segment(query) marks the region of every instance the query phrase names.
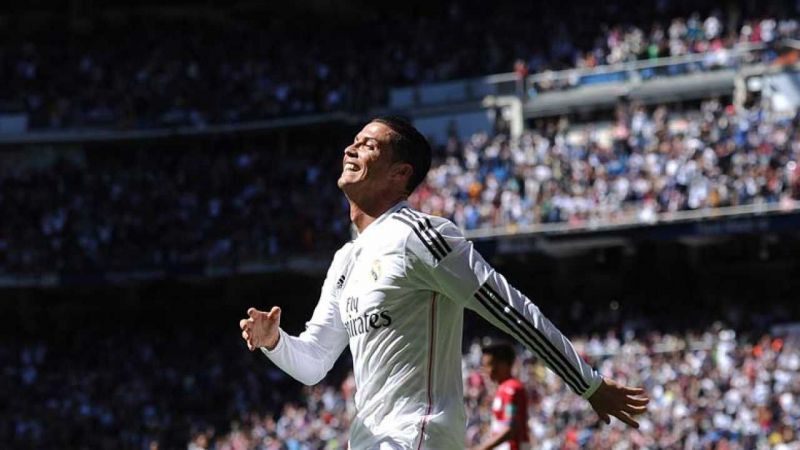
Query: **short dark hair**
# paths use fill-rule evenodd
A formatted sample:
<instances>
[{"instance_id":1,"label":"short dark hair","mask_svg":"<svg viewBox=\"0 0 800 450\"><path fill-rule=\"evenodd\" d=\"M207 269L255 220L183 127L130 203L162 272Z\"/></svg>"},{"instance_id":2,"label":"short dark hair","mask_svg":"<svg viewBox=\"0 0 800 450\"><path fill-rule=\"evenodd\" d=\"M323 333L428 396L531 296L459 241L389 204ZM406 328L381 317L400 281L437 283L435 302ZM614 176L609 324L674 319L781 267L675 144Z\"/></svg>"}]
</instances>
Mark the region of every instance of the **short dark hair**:
<instances>
[{"instance_id":1,"label":"short dark hair","mask_svg":"<svg viewBox=\"0 0 800 450\"><path fill-rule=\"evenodd\" d=\"M494 342L484 346L482 349L483 354L490 355L494 358L495 361L505 362L512 366L516 355L513 346L507 342L500 341L498 342Z\"/></svg>"},{"instance_id":2,"label":"short dark hair","mask_svg":"<svg viewBox=\"0 0 800 450\"><path fill-rule=\"evenodd\" d=\"M410 164L414 170L406 186L408 194L413 192L425 178L431 166L432 154L432 149L426 138L413 126L409 120L399 116L380 116L370 120L388 126L394 133L392 140L392 146L393 162L402 162Z\"/></svg>"}]
</instances>

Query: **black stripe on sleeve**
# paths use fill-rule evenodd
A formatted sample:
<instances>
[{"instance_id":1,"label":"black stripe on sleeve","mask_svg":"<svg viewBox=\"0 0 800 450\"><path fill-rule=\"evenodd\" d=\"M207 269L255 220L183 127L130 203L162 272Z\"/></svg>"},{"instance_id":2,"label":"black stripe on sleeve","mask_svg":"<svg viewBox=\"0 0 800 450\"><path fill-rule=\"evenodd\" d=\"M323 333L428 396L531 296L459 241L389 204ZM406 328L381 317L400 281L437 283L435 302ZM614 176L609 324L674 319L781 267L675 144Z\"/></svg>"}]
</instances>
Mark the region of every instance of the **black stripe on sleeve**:
<instances>
[{"instance_id":1,"label":"black stripe on sleeve","mask_svg":"<svg viewBox=\"0 0 800 450\"><path fill-rule=\"evenodd\" d=\"M433 256L436 262L442 259L442 255L427 241L416 227L408 220L404 218L400 215L393 215L392 217L410 227L420 240L423 243Z\"/></svg>"},{"instance_id":2,"label":"black stripe on sleeve","mask_svg":"<svg viewBox=\"0 0 800 450\"><path fill-rule=\"evenodd\" d=\"M442 257L446 256L447 252L442 244L436 240L436 238L429 228L427 228L423 221L416 218L411 214L405 208L400 210L400 213L406 215L409 219L413 221L418 229L424 234L429 237L432 244L439 250L442 255Z\"/></svg>"},{"instance_id":3,"label":"black stripe on sleeve","mask_svg":"<svg viewBox=\"0 0 800 450\"><path fill-rule=\"evenodd\" d=\"M571 378L564 377L558 367L554 364L549 355L541 351L540 346L535 343L528 333L523 330L520 325L516 323L508 316L503 314L503 309L489 300L485 298L485 294L477 290L474 297L500 322L506 325L514 337L536 352L538 356L542 358L571 389L575 392L584 392L578 389Z\"/></svg>"},{"instance_id":4,"label":"black stripe on sleeve","mask_svg":"<svg viewBox=\"0 0 800 450\"><path fill-rule=\"evenodd\" d=\"M430 228L436 235L448 253L452 250L451 249L447 242L436 228L433 227L429 219L426 217L424 219L427 224Z\"/></svg>"},{"instance_id":5,"label":"black stripe on sleeve","mask_svg":"<svg viewBox=\"0 0 800 450\"><path fill-rule=\"evenodd\" d=\"M426 234L430 236L432 241L442 252L446 256L451 250L451 249L447 242L431 223L428 218L419 215L413 211L407 208L403 208L398 211L402 213L419 224L421 230L425 230Z\"/></svg>"},{"instance_id":6,"label":"black stripe on sleeve","mask_svg":"<svg viewBox=\"0 0 800 450\"><path fill-rule=\"evenodd\" d=\"M543 343L544 348L542 350L548 351L550 355L554 356L555 360L565 373L572 376L582 388L579 392L585 392L589 387L578 371L544 334L541 330L537 329L533 324L518 311L509 304L486 281L479 289L488 299L493 300L503 308L508 307L507 309L517 322L520 323L524 330L526 328L529 335L532 331L534 337L539 337L538 341Z\"/></svg>"}]
</instances>

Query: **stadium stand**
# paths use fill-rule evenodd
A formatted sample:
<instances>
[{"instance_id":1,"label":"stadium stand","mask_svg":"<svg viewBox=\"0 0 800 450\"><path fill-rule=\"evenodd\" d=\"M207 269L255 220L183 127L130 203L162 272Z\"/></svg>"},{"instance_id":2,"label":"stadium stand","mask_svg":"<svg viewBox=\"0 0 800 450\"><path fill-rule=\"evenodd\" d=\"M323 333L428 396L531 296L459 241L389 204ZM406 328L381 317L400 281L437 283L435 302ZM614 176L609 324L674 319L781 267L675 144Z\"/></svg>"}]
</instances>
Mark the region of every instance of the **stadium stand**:
<instances>
[{"instance_id":1,"label":"stadium stand","mask_svg":"<svg viewBox=\"0 0 800 450\"><path fill-rule=\"evenodd\" d=\"M8 23L2 31L0 109L25 112L31 129L195 127L341 110L362 111L385 103L389 87L455 79L511 71L516 60L522 73L540 73L555 69L582 68L670 56L706 53L708 60L692 68L699 71L724 66L730 57L727 50L741 43L773 45L781 39L798 37L798 21L790 15L771 15L767 4L744 21L715 10L703 16L697 13L660 22L638 14L636 9L620 11L626 2L595 12L606 22L557 10L500 2L488 21L478 5L460 1L423 18L394 11L395 26L385 28L380 14L347 18L350 28L345 33L319 17L262 17L268 25L236 16L213 20L127 15L100 16L78 27L54 18L33 28L29 22ZM539 91L558 89L563 83L543 77L534 86ZM778 54L772 49L760 57L772 61ZM359 30L370 30L370 39L361 39ZM529 26L528 17L537 17L537 26ZM338 45L345 38L349 45Z\"/></svg>"},{"instance_id":2,"label":"stadium stand","mask_svg":"<svg viewBox=\"0 0 800 450\"><path fill-rule=\"evenodd\" d=\"M790 339L765 335L751 341L740 337L731 329L710 328L699 334L654 334L637 338L630 336L622 340L614 333L575 342L591 360L607 373L646 386L654 404L638 430L626 434L621 426L598 427L594 414L539 362L527 360L518 367L529 395L529 424L534 445L544 450L590 448L786 448L800 441L795 425L800 418L798 375L800 360L797 337ZM277 420L271 416L252 416L247 424L221 436L199 432L192 438L196 446L203 449L197 442L214 442L218 449L254 448L262 445L268 448L337 449L345 439L352 400L352 379L348 378L340 387L320 385L304 390L304 403L285 405ZM493 388L479 372L480 346L476 342L462 360L464 365L465 402L468 407L468 445L477 445L488 433Z\"/></svg>"},{"instance_id":3,"label":"stadium stand","mask_svg":"<svg viewBox=\"0 0 800 450\"><path fill-rule=\"evenodd\" d=\"M143 271L173 267L234 266L242 262L273 260L287 254L329 250L347 236L349 223L343 200L336 186L334 172L339 171L339 150L317 148L263 149L228 141L215 145L181 143L177 148L172 144L114 147L82 152L56 151L55 158L40 164L8 164L0 175L0 214L7 218L0 226L0 273L32 274L59 271L90 273L101 270L120 271Z\"/></svg>"},{"instance_id":4,"label":"stadium stand","mask_svg":"<svg viewBox=\"0 0 800 450\"><path fill-rule=\"evenodd\" d=\"M510 140L507 135L476 135L466 142L452 140L447 144L443 161L432 169L427 181L411 198L412 204L427 212L451 218L462 228L512 227L551 222L592 225L629 219L644 222L653 221L661 213L757 203L777 203L797 196L799 142L796 117L783 117L757 105L738 112L730 105L713 100L704 102L698 111L673 112L667 104L651 108L635 104L617 107L615 120L607 123L593 123L572 127L567 120L556 120L528 131L520 139Z\"/></svg>"},{"instance_id":5,"label":"stadium stand","mask_svg":"<svg viewBox=\"0 0 800 450\"><path fill-rule=\"evenodd\" d=\"M198 267L236 267L249 262L270 261L284 256L336 249L349 235L346 206L335 184L341 150L319 142L320 148L267 149L224 140L212 145L191 143L114 147L78 152L56 152L48 163L8 165L0 174L0 213L9 219L0 223L0 274L82 273ZM756 106L738 112L731 106L712 99L695 111L671 111L669 107L620 106L613 121L571 127L566 119L551 121L513 141L506 133L474 135L464 143L454 138L442 146L427 180L411 198L411 203L424 211L450 218L465 230L490 227L511 228L557 222L587 226L624 221L651 223L662 213L752 204L793 204L800 194L800 135L796 134L797 119Z\"/></svg>"},{"instance_id":6,"label":"stadium stand","mask_svg":"<svg viewBox=\"0 0 800 450\"><path fill-rule=\"evenodd\" d=\"M259 127L220 132L210 126L347 111L364 118L386 103L390 88L511 72L531 82L516 92L521 98L617 79L601 68L666 57L696 56L698 63L669 65L667 76L781 60L778 42L800 38L795 6L766 0L720 10L717 1L690 0L590 2L590 7L544 8L537 2L497 1L496 14L486 15L485 1L465 0L437 7L413 1L412 13L355 1L355 9L338 17L237 6L228 10L177 7L178 14L134 9L111 10L84 18L0 10L0 114L24 114L28 128L16 136L0 127L0 388L0 448L339 449L345 446L355 388L347 358L318 386L304 388L241 344L235 322L248 305L281 304L289 331L300 331L314 304L321 281L316 271L350 235L347 206L335 185L342 149L352 137L350 122L331 134L309 126L290 132ZM622 98L614 110L540 118L518 137L501 128L438 142L432 172L410 202L424 211L448 217L470 233L487 232L478 247L574 339L580 352L605 373L647 389L653 404L639 431L597 425L591 410L525 351L516 369L527 386L533 445L546 449L609 448L800 449L800 343L799 268L800 137L796 112L779 111L766 98L737 101L728 95L693 102L645 103ZM478 373L478 343L493 331L469 318L463 361L469 445L486 437L493 388ZM658 221L689 211L708 219L720 211L737 207L794 212L783 217L736 217L728 223L689 220L689 233L673 233ZM585 231L585 235L537 247L545 238L513 235L546 224ZM591 233L609 223L642 226L652 231L609 237ZM37 132L78 132L65 141L58 136L41 145ZM760 50L735 58L732 52L751 45ZM110 133L86 139L80 132L101 129ZM154 139L143 131L163 128L165 137ZM302 256L307 265L285 264L289 257Z\"/></svg>"},{"instance_id":7,"label":"stadium stand","mask_svg":"<svg viewBox=\"0 0 800 450\"><path fill-rule=\"evenodd\" d=\"M0 352L7 363L0 377L1 412L0 440L14 448L64 447L79 443L87 448L173 448L185 445L192 449L343 449L353 405L354 383L351 375L338 376L298 392L297 384L257 355L251 355L236 340L200 330L194 325L170 329L163 327L111 332L93 327L61 331L62 341L49 339L47 330L37 337L4 339ZM795 425L800 418L800 349L797 334L738 333L726 327L710 326L693 332L659 333L610 332L574 339L578 350L605 373L645 386L653 402L638 431L627 432L618 424L598 428L593 412L538 361L524 353L517 370L529 393L530 429L537 448L613 448L619 445L665 448L777 448L800 441ZM477 371L480 353L477 338L463 355L465 396L468 414L468 442L475 444L486 433L493 390Z\"/></svg>"}]
</instances>

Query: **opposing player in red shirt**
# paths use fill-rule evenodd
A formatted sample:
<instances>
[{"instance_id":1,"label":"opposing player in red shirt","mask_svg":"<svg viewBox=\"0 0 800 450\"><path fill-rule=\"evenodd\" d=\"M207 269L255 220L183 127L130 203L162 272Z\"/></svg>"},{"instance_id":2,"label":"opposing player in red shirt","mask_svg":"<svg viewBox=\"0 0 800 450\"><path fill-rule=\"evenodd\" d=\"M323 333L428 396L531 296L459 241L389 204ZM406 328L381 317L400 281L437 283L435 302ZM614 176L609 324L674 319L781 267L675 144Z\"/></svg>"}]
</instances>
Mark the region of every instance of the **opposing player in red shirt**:
<instances>
[{"instance_id":1,"label":"opposing player in red shirt","mask_svg":"<svg viewBox=\"0 0 800 450\"><path fill-rule=\"evenodd\" d=\"M529 450L530 442L527 421L527 396L523 384L511 375L515 357L514 347L506 343L496 343L484 347L481 363L483 371L493 382L497 383L497 388L492 405L491 435L489 439L474 449L479 450L497 449L502 450Z\"/></svg>"}]
</instances>

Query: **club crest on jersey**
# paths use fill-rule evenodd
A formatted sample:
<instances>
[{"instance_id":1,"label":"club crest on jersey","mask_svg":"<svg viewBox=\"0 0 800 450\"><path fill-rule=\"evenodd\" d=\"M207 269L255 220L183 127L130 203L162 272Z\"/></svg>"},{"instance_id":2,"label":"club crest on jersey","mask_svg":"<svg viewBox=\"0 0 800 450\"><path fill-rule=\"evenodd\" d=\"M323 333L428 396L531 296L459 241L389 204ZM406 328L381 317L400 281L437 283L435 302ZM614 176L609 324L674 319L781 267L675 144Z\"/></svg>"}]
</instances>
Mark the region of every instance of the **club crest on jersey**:
<instances>
[{"instance_id":1,"label":"club crest on jersey","mask_svg":"<svg viewBox=\"0 0 800 450\"><path fill-rule=\"evenodd\" d=\"M371 267L370 273L373 280L373 281L377 281L380 278L381 274L381 267L380 260L376 259L373 263Z\"/></svg>"}]
</instances>

